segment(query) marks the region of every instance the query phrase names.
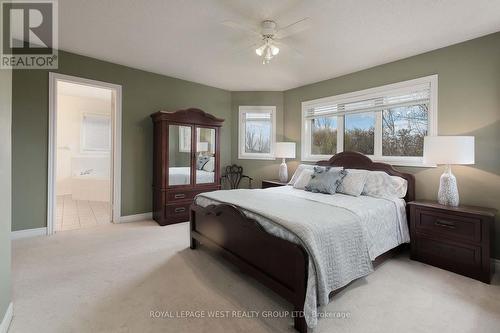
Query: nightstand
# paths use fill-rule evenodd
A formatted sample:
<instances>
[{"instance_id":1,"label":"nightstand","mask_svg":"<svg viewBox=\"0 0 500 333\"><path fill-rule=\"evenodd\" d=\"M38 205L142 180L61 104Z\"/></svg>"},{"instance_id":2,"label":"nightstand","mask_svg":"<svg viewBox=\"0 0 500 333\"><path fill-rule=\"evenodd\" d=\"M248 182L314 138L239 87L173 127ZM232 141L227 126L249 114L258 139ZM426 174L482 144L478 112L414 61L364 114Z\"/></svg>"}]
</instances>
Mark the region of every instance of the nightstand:
<instances>
[{"instance_id":1,"label":"nightstand","mask_svg":"<svg viewBox=\"0 0 500 333\"><path fill-rule=\"evenodd\" d=\"M428 201L414 201L409 203L410 209L411 257L413 259L448 270L479 280L486 283L490 283L491 277L494 272L494 267L491 262L490 253L492 249L492 244L494 221L496 210L482 207L466 206L453 207L441 205L436 202Z\"/></svg>"},{"instance_id":2,"label":"nightstand","mask_svg":"<svg viewBox=\"0 0 500 333\"><path fill-rule=\"evenodd\" d=\"M282 182L278 180L264 180L263 179L261 188L263 189L273 187L287 186L287 182Z\"/></svg>"}]
</instances>

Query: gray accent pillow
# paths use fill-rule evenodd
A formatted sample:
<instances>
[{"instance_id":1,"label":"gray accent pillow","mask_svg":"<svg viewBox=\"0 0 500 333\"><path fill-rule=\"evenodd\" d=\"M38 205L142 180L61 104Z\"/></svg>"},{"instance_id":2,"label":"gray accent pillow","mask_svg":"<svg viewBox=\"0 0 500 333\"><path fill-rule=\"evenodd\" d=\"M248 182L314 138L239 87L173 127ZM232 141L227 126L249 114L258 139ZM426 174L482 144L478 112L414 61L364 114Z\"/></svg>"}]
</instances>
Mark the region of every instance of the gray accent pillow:
<instances>
[{"instance_id":1,"label":"gray accent pillow","mask_svg":"<svg viewBox=\"0 0 500 333\"><path fill-rule=\"evenodd\" d=\"M206 163L210 160L210 156L205 156L199 155L197 159L197 163L196 164L197 170L202 170Z\"/></svg>"},{"instance_id":2,"label":"gray accent pillow","mask_svg":"<svg viewBox=\"0 0 500 333\"><path fill-rule=\"evenodd\" d=\"M360 196L362 193L366 182L368 171L366 170L354 169L346 169L346 176L342 179L340 184L337 189L337 192L349 195L356 196Z\"/></svg>"},{"instance_id":3,"label":"gray accent pillow","mask_svg":"<svg viewBox=\"0 0 500 333\"><path fill-rule=\"evenodd\" d=\"M335 194L338 186L345 175L345 170L336 168L333 169L329 167L323 168L319 167L315 167L314 172L308 184L305 188L305 190L315 193Z\"/></svg>"},{"instance_id":4,"label":"gray accent pillow","mask_svg":"<svg viewBox=\"0 0 500 333\"><path fill-rule=\"evenodd\" d=\"M214 172L215 162L215 158L210 156L206 156L208 157L208 161L203 165L202 170L209 172Z\"/></svg>"}]
</instances>

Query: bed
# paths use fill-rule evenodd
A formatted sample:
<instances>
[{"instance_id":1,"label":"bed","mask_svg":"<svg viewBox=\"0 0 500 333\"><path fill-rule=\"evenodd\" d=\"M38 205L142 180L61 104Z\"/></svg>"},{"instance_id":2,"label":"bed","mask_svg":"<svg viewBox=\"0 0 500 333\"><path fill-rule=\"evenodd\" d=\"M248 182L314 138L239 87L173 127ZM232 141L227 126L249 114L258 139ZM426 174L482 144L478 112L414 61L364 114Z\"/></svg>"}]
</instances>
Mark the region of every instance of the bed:
<instances>
[{"instance_id":1,"label":"bed","mask_svg":"<svg viewBox=\"0 0 500 333\"><path fill-rule=\"evenodd\" d=\"M333 156L330 160L316 163L322 166L340 166L351 169L364 169L374 171L382 171L392 176L398 176L408 181L405 199L387 199L367 197L352 197L345 195L327 195L296 190L289 186L260 190L219 191L199 195L191 207L191 248L195 249L200 243L219 252L245 272L266 285L294 305L294 327L301 332L307 332L307 327L314 327L316 320L312 314L317 308L316 300L321 305L328 303L328 296L342 288L352 281L373 271L373 263L378 263L409 241L406 202L414 199L414 180L413 175L402 173L383 163L375 163L362 154L346 152ZM335 229L331 230L331 225L335 225Z\"/></svg>"},{"instance_id":2,"label":"bed","mask_svg":"<svg viewBox=\"0 0 500 333\"><path fill-rule=\"evenodd\" d=\"M169 167L169 186L179 185L190 184L191 171L190 167ZM207 171L203 170L196 170L196 184L214 183L214 172Z\"/></svg>"}]
</instances>

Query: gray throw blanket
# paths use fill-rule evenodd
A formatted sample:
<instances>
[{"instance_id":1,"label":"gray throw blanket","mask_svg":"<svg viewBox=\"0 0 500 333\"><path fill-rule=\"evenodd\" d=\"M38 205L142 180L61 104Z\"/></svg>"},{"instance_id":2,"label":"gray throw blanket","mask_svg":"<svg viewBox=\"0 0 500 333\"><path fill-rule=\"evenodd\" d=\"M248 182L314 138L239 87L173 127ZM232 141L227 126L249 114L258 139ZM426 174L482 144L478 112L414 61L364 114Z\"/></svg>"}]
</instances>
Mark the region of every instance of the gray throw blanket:
<instances>
[{"instance_id":1,"label":"gray throw blanket","mask_svg":"<svg viewBox=\"0 0 500 333\"><path fill-rule=\"evenodd\" d=\"M352 212L344 208L333 206L323 202L287 195L281 195L272 191L239 189L241 190L217 191L200 194L195 201L203 207L211 202L229 203L241 207L247 216L257 215L269 220L284 228L295 236L292 240L302 245L306 250L313 266L308 270L313 276L308 276L315 279L316 288L312 288L309 282L304 311L308 326L312 327L316 326L317 320L315 313L317 309L316 297L319 305L326 305L329 301L330 292L342 287L354 280L371 273L373 269L360 218ZM263 226L267 231L274 234L269 226ZM311 294L312 289L317 289L317 295Z\"/></svg>"}]
</instances>

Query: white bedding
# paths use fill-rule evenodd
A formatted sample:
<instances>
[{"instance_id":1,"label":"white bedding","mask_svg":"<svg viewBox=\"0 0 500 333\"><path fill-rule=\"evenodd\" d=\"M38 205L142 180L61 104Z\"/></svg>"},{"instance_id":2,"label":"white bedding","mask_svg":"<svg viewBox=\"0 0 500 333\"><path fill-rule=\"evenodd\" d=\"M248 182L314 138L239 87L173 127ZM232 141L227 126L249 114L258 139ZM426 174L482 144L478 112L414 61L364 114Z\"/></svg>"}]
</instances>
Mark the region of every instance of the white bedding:
<instances>
[{"instance_id":1,"label":"white bedding","mask_svg":"<svg viewBox=\"0 0 500 333\"><path fill-rule=\"evenodd\" d=\"M340 194L329 195L309 192L293 188L292 186L284 186L255 191L267 191L262 193L274 194L281 203L294 197L295 203L297 198L304 199L303 207L317 207L313 209L304 209L293 214L304 214L295 220L309 220L312 213L317 220L320 213L317 205L321 203L321 220L326 224L340 222L340 213L339 208L351 212L350 218L361 226L369 258L373 260L381 254L401 244L409 241L409 233L406 220L405 203L403 199L384 199L365 196L356 197ZM279 218L269 218L273 216L286 216L287 212L283 211L279 212L275 211L279 205L267 202L254 212L243 209L244 214L256 220L267 232L284 239L297 243L301 242L296 235L286 228L282 221L278 222ZM320 305L325 305L328 300L329 289L325 289L324 281L319 282L314 265L310 265L306 299L306 303L304 309L308 326L315 327L318 319L314 316L317 308L318 300ZM201 206L220 203L217 198L228 197L228 192L217 195L218 191L201 195L196 198L196 203ZM337 287L344 285L358 277L368 274L372 269L359 268L358 273L351 274L348 282L345 277L340 276L343 281ZM340 260L333 259L329 266L336 266L332 262L341 262L347 258L337 258ZM334 268L326 275L337 274L338 269ZM354 272L358 267L342 266ZM350 253L356 256L361 254L360 250ZM237 192L233 192L229 197L236 197ZM328 206L331 206L331 213L328 215ZM327 216L332 216L332 220L325 220ZM335 241L341 244L342 237ZM311 260L308 262L321 264L316 261ZM352 256L347 262L354 261ZM268 199L274 196L265 195ZM315 254L308 251L310 256ZM338 280L338 276L333 278Z\"/></svg>"},{"instance_id":2,"label":"white bedding","mask_svg":"<svg viewBox=\"0 0 500 333\"><path fill-rule=\"evenodd\" d=\"M190 167L169 167L169 186L176 185L182 185L190 183ZM210 172L203 170L196 170L196 183L200 184L203 183L214 183L214 172Z\"/></svg>"},{"instance_id":3,"label":"white bedding","mask_svg":"<svg viewBox=\"0 0 500 333\"><path fill-rule=\"evenodd\" d=\"M306 199L310 199L334 206L341 207L351 211L361 218L362 224L367 237L369 255L372 261L378 256L399 245L410 241L409 231L406 216L406 204L404 200L398 198L392 199L378 198L362 195L357 197L336 193L338 194L330 195L310 192L293 188L292 186L283 186L266 189L266 191L272 191L284 195L292 195Z\"/></svg>"}]
</instances>

